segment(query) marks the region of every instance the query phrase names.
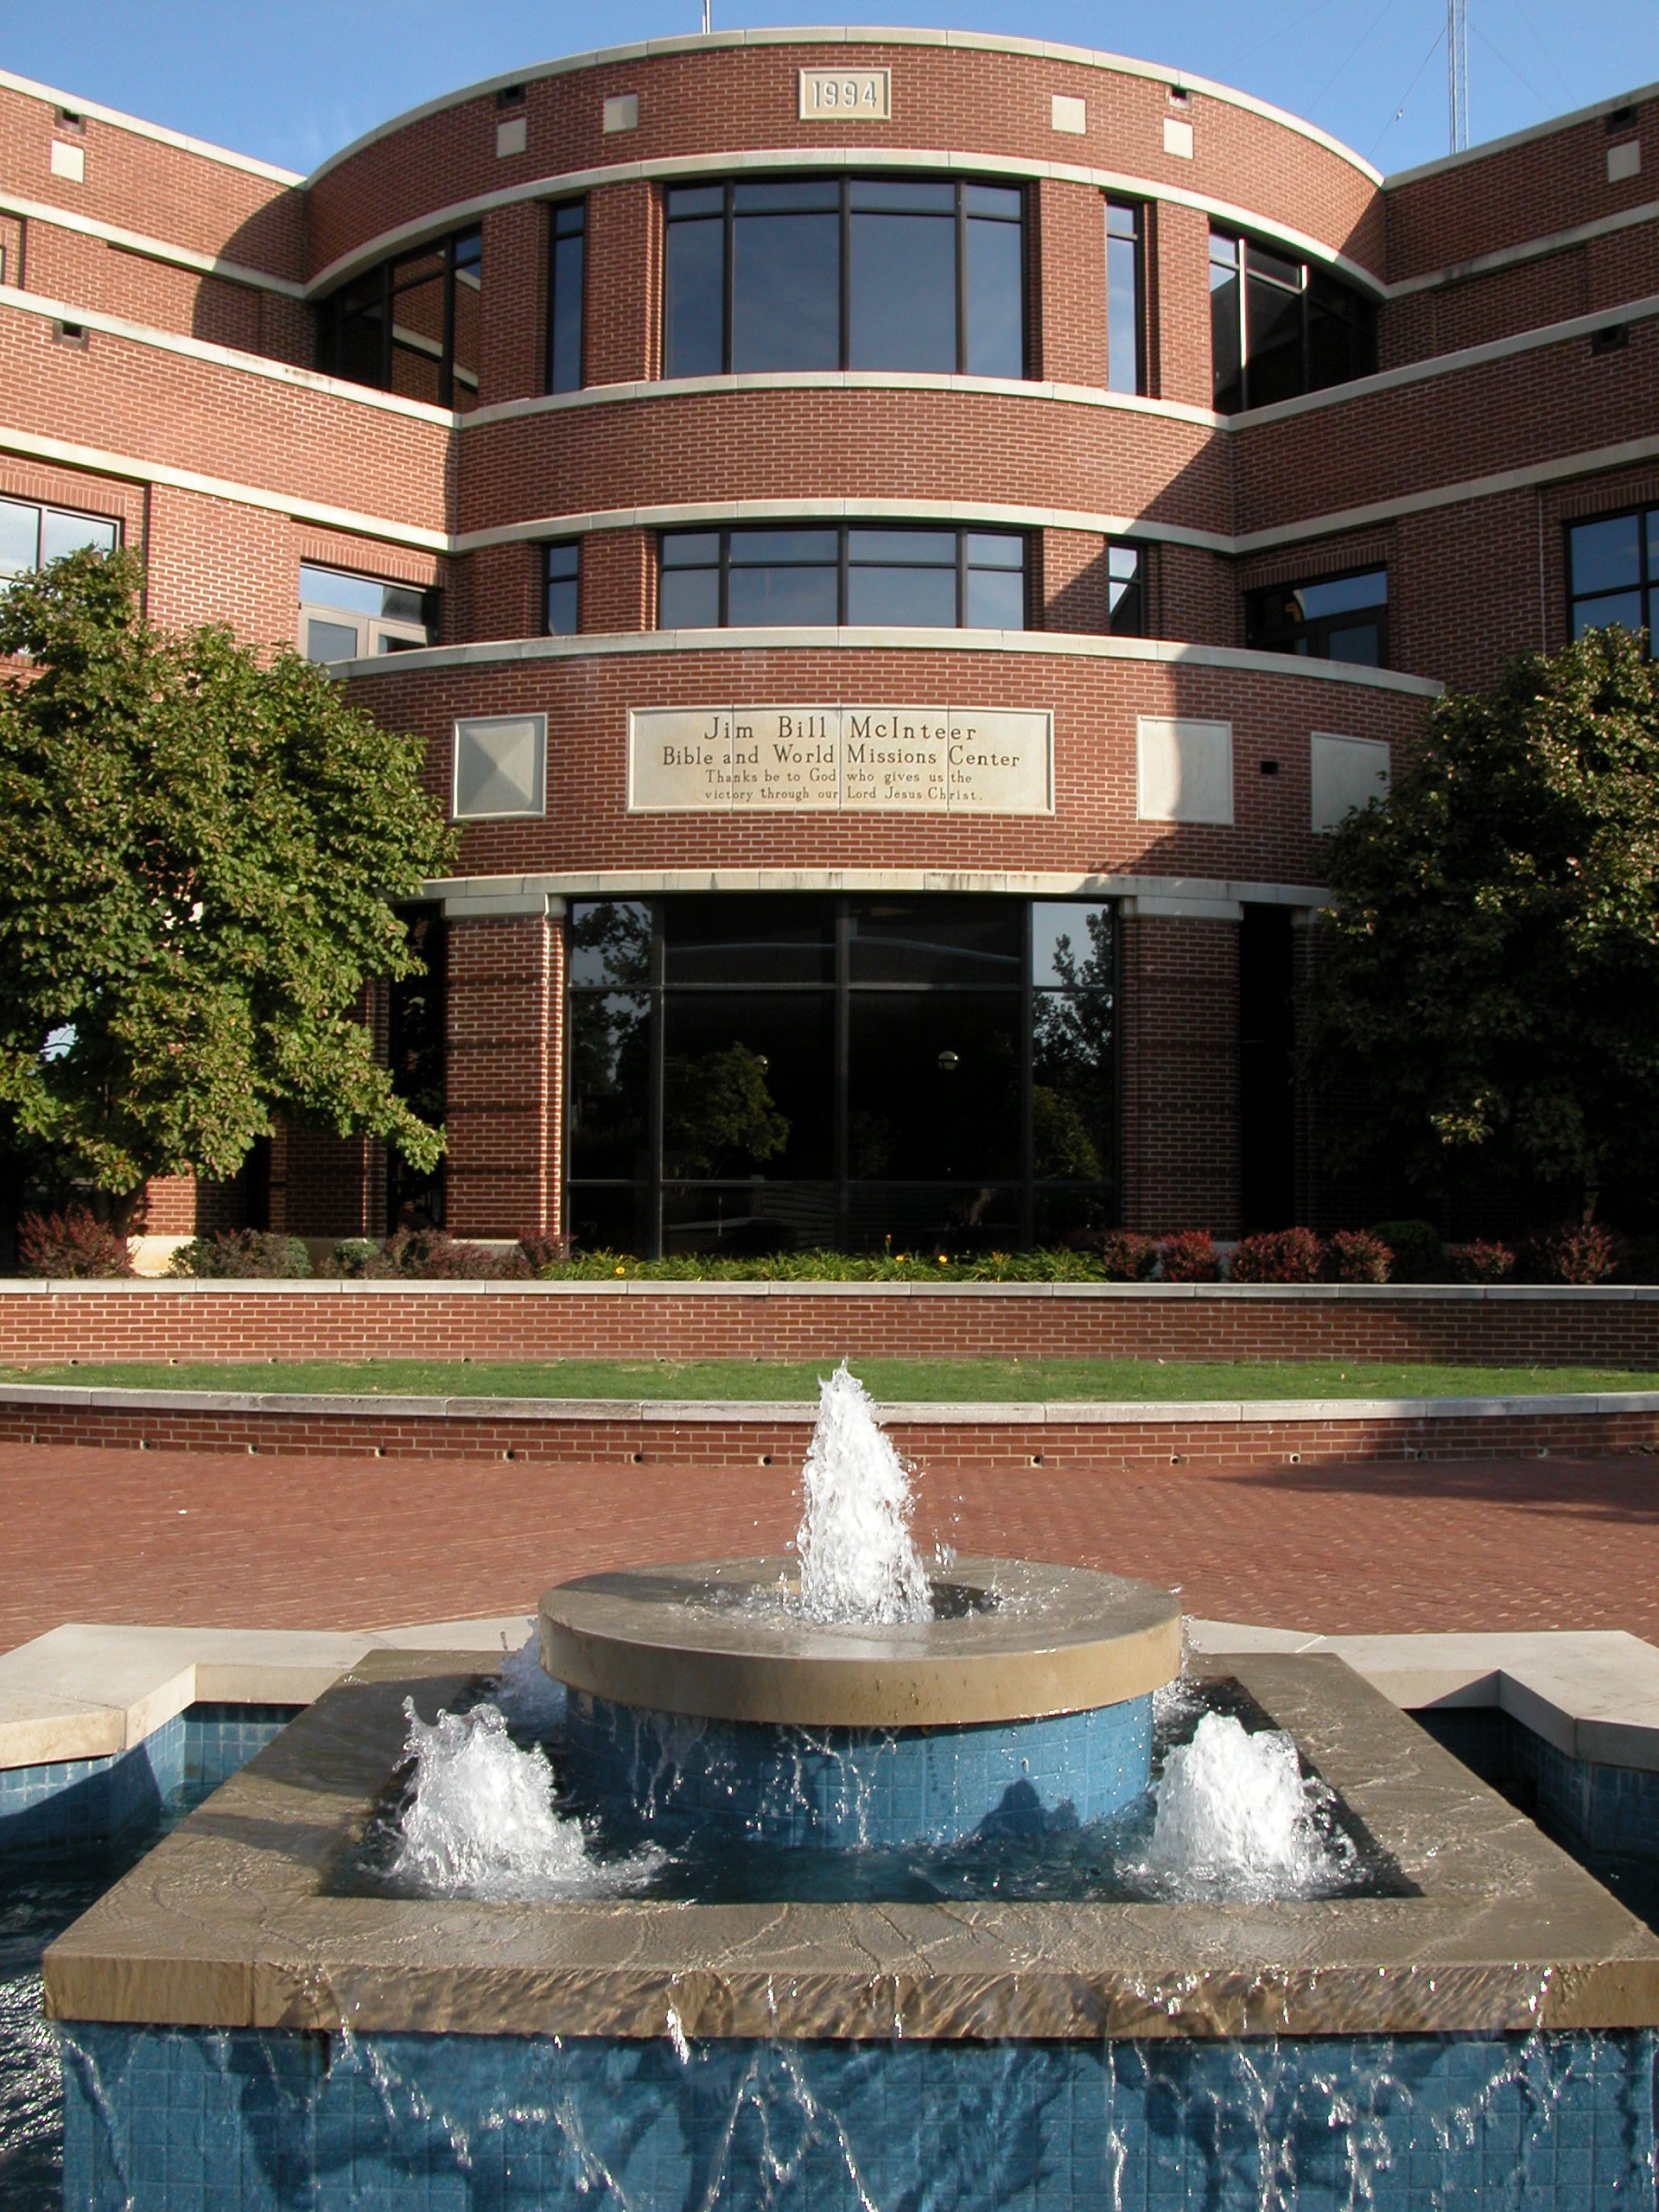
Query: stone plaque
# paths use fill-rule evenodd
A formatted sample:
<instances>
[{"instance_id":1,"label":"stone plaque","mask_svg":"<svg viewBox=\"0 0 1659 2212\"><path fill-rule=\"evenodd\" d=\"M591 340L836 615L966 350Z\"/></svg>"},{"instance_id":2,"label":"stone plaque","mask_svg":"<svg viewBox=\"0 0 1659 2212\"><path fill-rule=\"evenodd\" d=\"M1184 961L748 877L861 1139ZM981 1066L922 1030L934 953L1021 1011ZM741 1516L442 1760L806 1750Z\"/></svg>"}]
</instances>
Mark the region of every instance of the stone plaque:
<instances>
[{"instance_id":1,"label":"stone plaque","mask_svg":"<svg viewBox=\"0 0 1659 2212\"><path fill-rule=\"evenodd\" d=\"M841 70L804 67L799 71L799 118L805 120L891 120L891 70L885 68Z\"/></svg>"},{"instance_id":2,"label":"stone plaque","mask_svg":"<svg viewBox=\"0 0 1659 2212\"><path fill-rule=\"evenodd\" d=\"M1052 715L1048 711L981 708L802 705L646 709L629 712L629 811L847 810L947 814L1040 815L1052 813Z\"/></svg>"}]
</instances>

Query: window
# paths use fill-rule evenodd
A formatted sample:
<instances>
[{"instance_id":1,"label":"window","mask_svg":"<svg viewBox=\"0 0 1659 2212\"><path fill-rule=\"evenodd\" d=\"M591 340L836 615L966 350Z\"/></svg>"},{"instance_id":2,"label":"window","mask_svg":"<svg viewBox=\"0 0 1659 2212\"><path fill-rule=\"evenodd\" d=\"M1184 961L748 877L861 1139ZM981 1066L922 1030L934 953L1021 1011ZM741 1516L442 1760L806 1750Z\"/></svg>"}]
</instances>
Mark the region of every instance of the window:
<instances>
[{"instance_id":1,"label":"window","mask_svg":"<svg viewBox=\"0 0 1659 2212\"><path fill-rule=\"evenodd\" d=\"M1107 201L1105 208L1108 296L1108 385L1112 391L1138 395L1145 391L1142 334L1141 270L1142 211L1139 204Z\"/></svg>"},{"instance_id":2,"label":"window","mask_svg":"<svg viewBox=\"0 0 1659 2212\"><path fill-rule=\"evenodd\" d=\"M854 525L788 529L753 528L664 532L661 541L658 624L662 629L856 626L1020 629L1026 627L1025 542L1017 533Z\"/></svg>"},{"instance_id":3,"label":"window","mask_svg":"<svg viewBox=\"0 0 1659 2212\"><path fill-rule=\"evenodd\" d=\"M1114 1219L1116 1205L1115 913L1107 905L998 898L735 894L572 903L569 919L568 1218L580 1243L621 1249L767 1251L820 1244L851 1249L984 1249Z\"/></svg>"},{"instance_id":4,"label":"window","mask_svg":"<svg viewBox=\"0 0 1659 2212\"><path fill-rule=\"evenodd\" d=\"M1567 530L1569 610L1572 636L1576 639L1590 628L1619 623L1634 632L1646 629L1650 639L1659 625L1659 507L1571 524Z\"/></svg>"},{"instance_id":5,"label":"window","mask_svg":"<svg viewBox=\"0 0 1659 2212\"><path fill-rule=\"evenodd\" d=\"M1376 365L1375 306L1319 267L1234 234L1211 231L1210 246L1214 406L1223 414L1262 406L1374 372Z\"/></svg>"},{"instance_id":6,"label":"window","mask_svg":"<svg viewBox=\"0 0 1659 2212\"><path fill-rule=\"evenodd\" d=\"M1133 544L1109 542L1106 550L1108 594L1108 632L1114 635L1139 636L1146 634L1146 611L1142 550Z\"/></svg>"},{"instance_id":7,"label":"window","mask_svg":"<svg viewBox=\"0 0 1659 2212\"><path fill-rule=\"evenodd\" d=\"M0 577L13 577L36 570L75 550L88 547L106 554L118 549L120 526L114 521L39 505L0 499Z\"/></svg>"},{"instance_id":8,"label":"window","mask_svg":"<svg viewBox=\"0 0 1659 2212\"><path fill-rule=\"evenodd\" d=\"M543 622L545 634L555 636L575 635L579 629L579 541L572 540L550 545L545 549Z\"/></svg>"},{"instance_id":9,"label":"window","mask_svg":"<svg viewBox=\"0 0 1659 2212\"><path fill-rule=\"evenodd\" d=\"M422 647L430 642L429 610L434 595L416 586L389 582L302 563L300 570L300 645L306 659L323 663L372 657Z\"/></svg>"},{"instance_id":10,"label":"window","mask_svg":"<svg viewBox=\"0 0 1659 2212\"><path fill-rule=\"evenodd\" d=\"M1388 580L1385 568L1296 584L1278 585L1249 593L1246 601L1246 643L1253 648L1372 666L1388 665Z\"/></svg>"},{"instance_id":11,"label":"window","mask_svg":"<svg viewBox=\"0 0 1659 2212\"><path fill-rule=\"evenodd\" d=\"M547 390L556 393L578 390L583 384L582 340L585 248L585 201L578 200L560 204L550 211Z\"/></svg>"},{"instance_id":12,"label":"window","mask_svg":"<svg viewBox=\"0 0 1659 2212\"><path fill-rule=\"evenodd\" d=\"M971 374L1017 379L1024 375L1022 194L1018 188L946 179L914 180L850 176L673 187L665 193L664 376L848 369Z\"/></svg>"},{"instance_id":13,"label":"window","mask_svg":"<svg viewBox=\"0 0 1659 2212\"><path fill-rule=\"evenodd\" d=\"M480 362L481 232L474 227L381 264L349 283L319 304L318 366L327 374L463 412L477 405Z\"/></svg>"}]
</instances>

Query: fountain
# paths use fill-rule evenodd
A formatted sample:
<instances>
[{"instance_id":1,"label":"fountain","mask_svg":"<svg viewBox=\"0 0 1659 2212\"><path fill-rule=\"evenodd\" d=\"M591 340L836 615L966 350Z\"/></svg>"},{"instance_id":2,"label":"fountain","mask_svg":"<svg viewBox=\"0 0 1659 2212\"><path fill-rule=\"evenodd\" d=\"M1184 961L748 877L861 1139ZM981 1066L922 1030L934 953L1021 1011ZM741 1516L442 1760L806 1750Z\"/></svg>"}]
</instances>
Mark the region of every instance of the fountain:
<instances>
[{"instance_id":1,"label":"fountain","mask_svg":"<svg viewBox=\"0 0 1659 2212\"><path fill-rule=\"evenodd\" d=\"M793 1554L590 1575L546 1593L533 1657L379 1652L332 1688L48 1953L47 2002L65 2026L67 2204L135 2211L540 2207L627 2212L1173 2208L1546 2206L1576 2212L1653 2202L1659 1944L1592 1880L1335 1658L1241 1654L1182 1670L1179 1608L1166 1592L1076 1568L920 1554L910 1534L911 1477L845 1369L826 1382Z\"/></svg>"}]
</instances>

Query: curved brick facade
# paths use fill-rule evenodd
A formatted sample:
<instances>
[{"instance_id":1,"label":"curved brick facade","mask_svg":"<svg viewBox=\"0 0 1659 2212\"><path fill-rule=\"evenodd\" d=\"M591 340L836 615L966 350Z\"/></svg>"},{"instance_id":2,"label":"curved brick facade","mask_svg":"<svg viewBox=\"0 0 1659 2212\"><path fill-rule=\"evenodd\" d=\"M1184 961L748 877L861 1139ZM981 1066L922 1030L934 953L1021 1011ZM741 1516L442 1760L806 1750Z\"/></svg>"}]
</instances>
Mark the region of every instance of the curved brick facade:
<instances>
[{"instance_id":1,"label":"curved brick facade","mask_svg":"<svg viewBox=\"0 0 1659 2212\"><path fill-rule=\"evenodd\" d=\"M565 1223L566 939L572 901L788 891L808 897L1067 899L1114 909L1113 1127L1095 1128L1099 1209L1150 1229L1201 1220L1220 1233L1321 1207L1302 1128L1271 1058L1320 892L1333 763L1403 761L1439 686L1488 683L1510 653L1568 635L1571 527L1659 502L1651 396L1659 314L1658 99L1643 92L1390 181L1316 130L1226 90L1113 58L957 35L753 32L582 56L459 93L386 126L302 180L0 76L0 499L111 520L148 558L151 608L168 624L224 619L259 642L296 639L301 563L436 592L426 650L351 663L345 677L375 714L426 736L432 789L450 802L457 721L545 718L537 810L468 826L457 878L432 890L447 912L447 1218L461 1232L505 1236ZM803 176L988 183L1020 194L1024 378L848 368L664 378L665 215L671 190ZM1052 756L1016 799L650 810L631 714L788 705L913 715L1051 715ZM658 629L661 532L764 525L1014 532L1025 550L1026 629ZM1236 413L1214 412L1211 233L1242 237L1375 316L1376 372ZM477 340L459 410L317 372L319 304L390 260L478 226ZM289 1131L274 1139L268 1190L156 1186L149 1226L172 1234L253 1212L308 1236L383 1231L401 1194L370 1148ZM1252 594L1387 571L1384 668L1251 649ZM547 391L552 210L580 200L585 214L580 388ZM1106 202L1138 208L1140 389L1111 390ZM885 72L889 116L804 119L803 72ZM543 564L550 543L575 547L576 632L543 637ZM1141 635L1112 635L1110 548L1140 556Z\"/></svg>"}]
</instances>

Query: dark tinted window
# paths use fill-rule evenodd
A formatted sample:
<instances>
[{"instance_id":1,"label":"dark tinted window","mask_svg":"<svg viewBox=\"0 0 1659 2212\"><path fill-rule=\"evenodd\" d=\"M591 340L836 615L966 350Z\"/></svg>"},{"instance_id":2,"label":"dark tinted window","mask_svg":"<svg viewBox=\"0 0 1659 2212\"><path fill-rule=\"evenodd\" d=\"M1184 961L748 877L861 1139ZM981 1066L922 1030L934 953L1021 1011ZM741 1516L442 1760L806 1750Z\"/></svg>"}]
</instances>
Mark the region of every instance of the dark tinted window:
<instances>
[{"instance_id":1,"label":"dark tinted window","mask_svg":"<svg viewBox=\"0 0 1659 2212\"><path fill-rule=\"evenodd\" d=\"M977 1250L1116 1218L1115 951L1112 909L1098 904L985 899L722 895L572 904L569 918L568 1217L579 1241L637 1249L770 1251L803 1245Z\"/></svg>"},{"instance_id":2,"label":"dark tinted window","mask_svg":"<svg viewBox=\"0 0 1659 2212\"><path fill-rule=\"evenodd\" d=\"M1267 588L1246 595L1246 638L1251 647L1367 665L1388 664L1387 570L1378 569Z\"/></svg>"},{"instance_id":3,"label":"dark tinted window","mask_svg":"<svg viewBox=\"0 0 1659 2212\"><path fill-rule=\"evenodd\" d=\"M1211 232L1210 257L1214 407L1224 414L1270 404L1371 373L1376 368L1375 304L1316 265L1231 233Z\"/></svg>"},{"instance_id":4,"label":"dark tinted window","mask_svg":"<svg viewBox=\"0 0 1659 2212\"><path fill-rule=\"evenodd\" d=\"M575 635L579 629L579 541L568 541L546 547L545 556L543 626L547 634L558 636Z\"/></svg>"},{"instance_id":5,"label":"dark tinted window","mask_svg":"<svg viewBox=\"0 0 1659 2212\"><path fill-rule=\"evenodd\" d=\"M669 377L845 368L1019 377L1024 374L1022 196L1019 189L946 179L807 177L670 188L665 194L664 373Z\"/></svg>"},{"instance_id":6,"label":"dark tinted window","mask_svg":"<svg viewBox=\"0 0 1659 2212\"><path fill-rule=\"evenodd\" d=\"M1146 634L1146 611L1142 554L1140 549L1129 543L1109 543L1106 551L1108 588L1108 632L1113 635L1138 636Z\"/></svg>"},{"instance_id":7,"label":"dark tinted window","mask_svg":"<svg viewBox=\"0 0 1659 2212\"><path fill-rule=\"evenodd\" d=\"M660 541L658 625L659 628L831 626L841 625L913 627L1024 628L1026 620L1025 540L1019 533L850 526L664 532Z\"/></svg>"},{"instance_id":8,"label":"dark tinted window","mask_svg":"<svg viewBox=\"0 0 1659 2212\"><path fill-rule=\"evenodd\" d=\"M481 232L474 227L383 264L320 302L318 312L318 365L324 372L434 404L467 411L477 404L481 321Z\"/></svg>"},{"instance_id":9,"label":"dark tinted window","mask_svg":"<svg viewBox=\"0 0 1659 2212\"><path fill-rule=\"evenodd\" d=\"M1659 507L1570 525L1567 531L1569 608L1572 635L1576 638L1590 629L1618 623L1633 631L1647 630L1649 641L1659 625Z\"/></svg>"},{"instance_id":10,"label":"dark tinted window","mask_svg":"<svg viewBox=\"0 0 1659 2212\"><path fill-rule=\"evenodd\" d=\"M583 381L582 346L585 248L585 201L563 202L551 211L549 292L548 391L557 393L580 389Z\"/></svg>"},{"instance_id":11,"label":"dark tinted window","mask_svg":"<svg viewBox=\"0 0 1659 2212\"><path fill-rule=\"evenodd\" d=\"M0 499L0 578L25 574L84 547L106 553L115 550L119 542L119 526L116 522L29 503Z\"/></svg>"},{"instance_id":12,"label":"dark tinted window","mask_svg":"<svg viewBox=\"0 0 1659 2212\"><path fill-rule=\"evenodd\" d=\"M1141 211L1138 204L1108 201L1105 207L1108 308L1108 384L1112 390L1134 395L1145 390L1141 336Z\"/></svg>"}]
</instances>

